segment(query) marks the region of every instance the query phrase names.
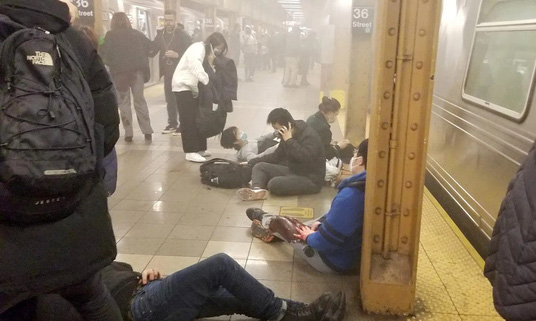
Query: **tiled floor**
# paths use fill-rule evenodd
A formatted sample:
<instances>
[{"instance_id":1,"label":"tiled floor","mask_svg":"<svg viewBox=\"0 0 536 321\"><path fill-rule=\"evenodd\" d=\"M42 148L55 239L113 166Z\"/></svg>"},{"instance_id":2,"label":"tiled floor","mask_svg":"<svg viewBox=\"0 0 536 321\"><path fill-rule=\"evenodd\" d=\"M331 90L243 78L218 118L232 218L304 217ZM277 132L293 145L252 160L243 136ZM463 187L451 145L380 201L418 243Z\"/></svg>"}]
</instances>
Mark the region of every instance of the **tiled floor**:
<instances>
[{"instance_id":1,"label":"tiled floor","mask_svg":"<svg viewBox=\"0 0 536 321\"><path fill-rule=\"evenodd\" d=\"M160 269L164 274L169 274L219 252L227 253L279 296L308 302L323 292L345 290L349 303L346 320L500 320L493 309L490 286L483 277L481 270L454 234L431 202L425 197L418 275L416 315L408 318L366 315L359 307L358 276L323 275L315 271L293 253L285 243L266 244L252 238L249 232L250 221L245 216L245 209L254 206L273 212L284 206L301 206L314 208L315 218L325 213L336 191L326 187L317 195L297 197L272 197L265 201L246 203L240 201L233 190L211 188L201 185L199 178L199 165L185 162L181 146L181 138L158 133L166 124L166 110L161 85L146 90L154 130L153 143L145 143L139 130L135 131L134 142L128 144L120 140L116 146L119 157L119 184L117 192L108 200L118 246L118 260L129 262L137 271L149 266ZM296 89L284 89L279 85L282 75L280 71L274 74L259 71L253 83L239 82L239 99L233 113L229 114L227 126L236 125L248 133L249 137L256 137L271 130L265 120L271 108L284 106L297 118L304 118L315 112L318 102L318 88L314 86ZM217 140L209 139L209 149L215 157L232 157L234 152L220 148ZM309 79L318 84L318 66ZM340 138L340 129L335 125L333 129L336 138ZM247 320L242 316L233 316L231 320ZM216 319L230 320L228 316Z\"/></svg>"}]
</instances>

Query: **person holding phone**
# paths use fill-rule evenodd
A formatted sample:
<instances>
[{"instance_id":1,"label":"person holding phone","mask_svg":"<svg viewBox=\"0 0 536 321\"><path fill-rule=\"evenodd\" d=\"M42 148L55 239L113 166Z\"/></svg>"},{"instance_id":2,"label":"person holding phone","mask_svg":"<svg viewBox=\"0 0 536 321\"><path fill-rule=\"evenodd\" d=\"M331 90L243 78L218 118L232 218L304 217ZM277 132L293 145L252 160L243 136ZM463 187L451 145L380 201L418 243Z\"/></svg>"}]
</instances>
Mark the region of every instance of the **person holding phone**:
<instances>
[{"instance_id":1,"label":"person holding phone","mask_svg":"<svg viewBox=\"0 0 536 321\"><path fill-rule=\"evenodd\" d=\"M317 133L302 120L295 120L285 108L275 108L268 116L267 123L272 125L281 141L275 153L252 159L248 163L252 167L252 188L243 188L238 190L238 196L245 201L265 199L269 190L272 194L281 196L315 194L319 192L324 184L325 170L325 160L324 151L321 140Z\"/></svg>"},{"instance_id":2,"label":"person holding phone","mask_svg":"<svg viewBox=\"0 0 536 321\"><path fill-rule=\"evenodd\" d=\"M173 76L172 83L172 89L175 94L181 126L181 134L183 149L187 161L196 162L205 162L210 153L206 151L207 149L207 139L199 133L196 123L196 117L199 106L199 91L198 82L208 86L210 80L208 75L203 66L207 64L214 69L215 52L223 52L227 51L227 44L221 34L217 33L213 33L203 42L197 42L192 44L185 52L179 62Z\"/></svg>"}]
</instances>

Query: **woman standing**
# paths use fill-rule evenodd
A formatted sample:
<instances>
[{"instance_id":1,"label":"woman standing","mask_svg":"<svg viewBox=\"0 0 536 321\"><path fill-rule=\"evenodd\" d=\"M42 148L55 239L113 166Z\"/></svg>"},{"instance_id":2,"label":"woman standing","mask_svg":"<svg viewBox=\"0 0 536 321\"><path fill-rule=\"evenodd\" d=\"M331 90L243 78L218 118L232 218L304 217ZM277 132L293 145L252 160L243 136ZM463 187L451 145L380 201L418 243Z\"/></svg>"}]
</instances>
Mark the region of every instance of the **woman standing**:
<instances>
[{"instance_id":1,"label":"woman standing","mask_svg":"<svg viewBox=\"0 0 536 321\"><path fill-rule=\"evenodd\" d=\"M150 123L150 118L148 109L144 94L144 83L149 80L150 74L148 56L151 46L151 42L145 35L131 27L131 24L127 16L124 12L118 12L113 15L111 22L111 30L106 34L103 45L101 47L101 53L104 58L105 62L110 68L110 72L113 78L119 97L119 106L121 119L125 132L125 142L132 142L133 136L131 102L131 91L134 101L134 107L140 128L145 137L145 141L151 141L153 130Z\"/></svg>"},{"instance_id":2,"label":"woman standing","mask_svg":"<svg viewBox=\"0 0 536 321\"><path fill-rule=\"evenodd\" d=\"M199 82L206 86L210 80L208 75L203 66L205 61L214 71L214 60L217 55L227 51L227 44L224 38L218 33L214 33L207 38L205 42L197 42L192 44L186 51L182 57L174 73L172 83L172 87L176 97L179 115L179 119L182 126L182 142L186 160L193 162L202 162L207 161L205 157L211 155L207 151L207 139L199 133L196 123L196 117L199 106L199 91L198 84Z\"/></svg>"}]
</instances>

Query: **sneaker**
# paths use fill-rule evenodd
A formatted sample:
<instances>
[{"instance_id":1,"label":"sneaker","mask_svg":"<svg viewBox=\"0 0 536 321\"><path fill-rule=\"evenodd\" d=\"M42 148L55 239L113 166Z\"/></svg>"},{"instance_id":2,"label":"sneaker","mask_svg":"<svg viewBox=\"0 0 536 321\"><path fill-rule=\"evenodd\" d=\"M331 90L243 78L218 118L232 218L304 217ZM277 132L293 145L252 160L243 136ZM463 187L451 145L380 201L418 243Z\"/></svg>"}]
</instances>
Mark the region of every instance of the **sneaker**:
<instances>
[{"instance_id":1,"label":"sneaker","mask_svg":"<svg viewBox=\"0 0 536 321\"><path fill-rule=\"evenodd\" d=\"M242 188L237 191L238 196L241 200L246 201L262 200L266 199L266 195L268 191L265 189L258 189Z\"/></svg>"},{"instance_id":2,"label":"sneaker","mask_svg":"<svg viewBox=\"0 0 536 321\"><path fill-rule=\"evenodd\" d=\"M181 134L181 127L179 126L173 133L172 135L175 136L180 136Z\"/></svg>"},{"instance_id":3,"label":"sneaker","mask_svg":"<svg viewBox=\"0 0 536 321\"><path fill-rule=\"evenodd\" d=\"M267 243L269 243L273 241L275 237L269 229L265 228L259 220L253 220L251 227L251 232L254 237L258 238Z\"/></svg>"},{"instance_id":4,"label":"sneaker","mask_svg":"<svg viewBox=\"0 0 536 321\"><path fill-rule=\"evenodd\" d=\"M206 161L206 158L205 158L197 153L186 153L185 159L188 161L193 162L202 163Z\"/></svg>"},{"instance_id":5,"label":"sneaker","mask_svg":"<svg viewBox=\"0 0 536 321\"><path fill-rule=\"evenodd\" d=\"M246 210L246 214L247 216L251 221L256 220L262 221L263 215L268 213L259 208L249 208Z\"/></svg>"},{"instance_id":6,"label":"sneaker","mask_svg":"<svg viewBox=\"0 0 536 321\"><path fill-rule=\"evenodd\" d=\"M210 157L211 155L212 154L208 151L202 151L198 152L198 154L204 157Z\"/></svg>"},{"instance_id":7,"label":"sneaker","mask_svg":"<svg viewBox=\"0 0 536 321\"><path fill-rule=\"evenodd\" d=\"M176 127L168 125L162 132L162 134L166 134L173 133L178 129Z\"/></svg>"},{"instance_id":8,"label":"sneaker","mask_svg":"<svg viewBox=\"0 0 536 321\"><path fill-rule=\"evenodd\" d=\"M346 304L345 295L341 292L335 296L330 295L332 294L323 294L313 302L309 304L293 301L287 301L287 309L281 321L305 321L311 320L334 321L341 321L345 314Z\"/></svg>"},{"instance_id":9,"label":"sneaker","mask_svg":"<svg viewBox=\"0 0 536 321\"><path fill-rule=\"evenodd\" d=\"M146 134L144 135L145 141L152 141L152 134Z\"/></svg>"}]
</instances>

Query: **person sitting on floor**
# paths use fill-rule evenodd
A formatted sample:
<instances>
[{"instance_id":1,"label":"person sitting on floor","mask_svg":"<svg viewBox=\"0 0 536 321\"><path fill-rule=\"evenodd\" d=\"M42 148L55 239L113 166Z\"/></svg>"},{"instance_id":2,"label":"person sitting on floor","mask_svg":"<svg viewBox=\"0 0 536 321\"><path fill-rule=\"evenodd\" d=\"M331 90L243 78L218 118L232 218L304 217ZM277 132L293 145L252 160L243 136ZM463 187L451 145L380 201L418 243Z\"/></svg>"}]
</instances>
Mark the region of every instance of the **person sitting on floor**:
<instances>
[{"instance_id":1,"label":"person sitting on floor","mask_svg":"<svg viewBox=\"0 0 536 321\"><path fill-rule=\"evenodd\" d=\"M330 97L324 96L321 103L319 106L319 111L312 115L307 120L307 124L318 133L323 143L325 155L327 160L331 160L335 157L341 159L344 163L348 164L350 159L351 159L355 148L348 139L344 139L338 142L332 140L332 133L330 124L336 122L341 106L338 100Z\"/></svg>"},{"instance_id":2,"label":"person sitting on floor","mask_svg":"<svg viewBox=\"0 0 536 321\"><path fill-rule=\"evenodd\" d=\"M368 148L368 138L360 144L356 153L351 162L352 171L356 174L346 179L338 186L339 192L332 202L330 210L323 216L318 219L303 224L295 219L277 215L268 214L258 208L251 208L246 211L247 216L252 220L252 234L266 242L271 242L275 236L290 243L297 253L301 256L314 268L321 272L330 273L350 273L359 271L362 236L365 195L365 185ZM362 166L366 167L364 171L358 173Z\"/></svg>"},{"instance_id":3,"label":"person sitting on floor","mask_svg":"<svg viewBox=\"0 0 536 321\"><path fill-rule=\"evenodd\" d=\"M238 190L238 196L245 201L265 199L268 189L272 194L281 196L312 194L319 192L324 184L324 180L326 167L323 147L319 135L303 121L294 119L287 109L281 108L276 108L269 113L267 121L276 130L276 134L280 135L281 141L278 147L274 153L253 159L248 162L252 169L252 188L243 188Z\"/></svg>"},{"instance_id":4,"label":"person sitting on floor","mask_svg":"<svg viewBox=\"0 0 536 321\"><path fill-rule=\"evenodd\" d=\"M117 303L125 320L143 321L148 320L177 320L186 321L223 315L242 314L263 320L292 321L341 321L345 314L346 302L344 293L340 291L337 295L323 294L310 304L284 299L275 296L272 290L264 286L252 276L233 259L224 253L213 256L191 266L163 278L160 272L154 269L148 269L140 273L134 272L128 264L116 262L101 271L103 279ZM82 321L81 315L59 296L47 295L39 298L36 320L59 321Z\"/></svg>"},{"instance_id":5,"label":"person sitting on floor","mask_svg":"<svg viewBox=\"0 0 536 321\"><path fill-rule=\"evenodd\" d=\"M234 148L237 152L236 157L239 162L247 162L254 158L259 157L273 153L277 149L278 141L274 140L275 136L273 132L262 136L254 140L248 140L247 134L235 126L233 126L224 130L221 135L220 143L223 148L228 149Z\"/></svg>"}]
</instances>

